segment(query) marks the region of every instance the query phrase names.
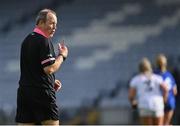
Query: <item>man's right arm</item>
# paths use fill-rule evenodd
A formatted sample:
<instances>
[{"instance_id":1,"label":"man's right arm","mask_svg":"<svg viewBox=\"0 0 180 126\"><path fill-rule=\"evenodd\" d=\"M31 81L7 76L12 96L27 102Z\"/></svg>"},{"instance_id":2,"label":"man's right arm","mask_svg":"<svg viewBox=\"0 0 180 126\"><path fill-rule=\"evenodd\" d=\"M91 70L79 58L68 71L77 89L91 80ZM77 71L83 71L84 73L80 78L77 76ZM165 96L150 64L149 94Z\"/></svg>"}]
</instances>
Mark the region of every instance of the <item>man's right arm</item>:
<instances>
[{"instance_id":1,"label":"man's right arm","mask_svg":"<svg viewBox=\"0 0 180 126\"><path fill-rule=\"evenodd\" d=\"M54 64L44 67L44 72L47 74L51 74L57 71L61 66L61 65L68 55L68 48L63 44L58 44L59 55L56 57L55 62Z\"/></svg>"},{"instance_id":2,"label":"man's right arm","mask_svg":"<svg viewBox=\"0 0 180 126\"><path fill-rule=\"evenodd\" d=\"M60 67L63 62L63 56L62 55L58 55L55 61L55 63L49 66L47 66L44 68L44 72L47 74L51 74L57 71Z\"/></svg>"}]
</instances>

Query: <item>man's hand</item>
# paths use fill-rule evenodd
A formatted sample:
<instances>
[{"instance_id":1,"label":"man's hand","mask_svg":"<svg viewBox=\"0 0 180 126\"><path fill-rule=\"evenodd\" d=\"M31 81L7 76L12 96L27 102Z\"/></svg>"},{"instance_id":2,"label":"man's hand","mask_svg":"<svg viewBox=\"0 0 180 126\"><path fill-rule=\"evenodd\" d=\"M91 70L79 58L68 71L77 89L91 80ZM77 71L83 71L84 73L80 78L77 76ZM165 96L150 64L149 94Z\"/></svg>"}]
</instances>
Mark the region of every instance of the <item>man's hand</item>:
<instances>
[{"instance_id":1,"label":"man's hand","mask_svg":"<svg viewBox=\"0 0 180 126\"><path fill-rule=\"evenodd\" d=\"M60 81L59 80L55 80L54 87L55 91L59 91L61 89L62 85Z\"/></svg>"},{"instance_id":2,"label":"man's hand","mask_svg":"<svg viewBox=\"0 0 180 126\"><path fill-rule=\"evenodd\" d=\"M68 54L68 49L66 45L64 44L64 40L60 43L58 43L58 47L59 53L60 54L65 58L67 58Z\"/></svg>"}]
</instances>

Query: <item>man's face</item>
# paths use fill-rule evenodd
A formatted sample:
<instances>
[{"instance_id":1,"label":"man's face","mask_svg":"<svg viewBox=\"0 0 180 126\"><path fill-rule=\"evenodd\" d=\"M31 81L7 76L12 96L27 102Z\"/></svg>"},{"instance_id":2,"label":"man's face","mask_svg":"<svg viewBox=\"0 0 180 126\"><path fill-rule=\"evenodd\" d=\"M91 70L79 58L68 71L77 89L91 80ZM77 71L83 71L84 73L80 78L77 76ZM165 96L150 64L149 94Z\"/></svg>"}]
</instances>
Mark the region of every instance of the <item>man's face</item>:
<instances>
[{"instance_id":1,"label":"man's face","mask_svg":"<svg viewBox=\"0 0 180 126\"><path fill-rule=\"evenodd\" d=\"M53 36L54 34L56 29L57 21L57 17L52 13L48 13L46 22L44 23L43 27L44 31L48 38L54 37Z\"/></svg>"}]
</instances>

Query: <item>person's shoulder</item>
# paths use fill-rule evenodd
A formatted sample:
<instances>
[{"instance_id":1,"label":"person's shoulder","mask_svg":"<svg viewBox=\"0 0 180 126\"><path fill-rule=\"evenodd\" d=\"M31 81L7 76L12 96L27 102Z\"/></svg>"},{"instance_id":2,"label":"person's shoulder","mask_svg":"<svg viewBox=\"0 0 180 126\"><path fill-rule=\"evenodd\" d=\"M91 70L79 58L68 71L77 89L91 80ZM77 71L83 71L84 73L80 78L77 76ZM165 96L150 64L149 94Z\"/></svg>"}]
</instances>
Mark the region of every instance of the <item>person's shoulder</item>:
<instances>
[{"instance_id":1,"label":"person's shoulder","mask_svg":"<svg viewBox=\"0 0 180 126\"><path fill-rule=\"evenodd\" d=\"M143 79L143 75L141 74L136 74L138 75L134 75L134 78L133 76L130 82L130 87L135 87L139 85L139 83L141 83Z\"/></svg>"},{"instance_id":2,"label":"person's shoulder","mask_svg":"<svg viewBox=\"0 0 180 126\"><path fill-rule=\"evenodd\" d=\"M132 79L132 81L137 81L141 79L143 75L139 74L135 75L134 75Z\"/></svg>"},{"instance_id":3,"label":"person's shoulder","mask_svg":"<svg viewBox=\"0 0 180 126\"><path fill-rule=\"evenodd\" d=\"M35 32L31 32L28 36L30 38L38 40L43 40L46 41L44 40L48 39L43 36Z\"/></svg>"},{"instance_id":4,"label":"person's shoulder","mask_svg":"<svg viewBox=\"0 0 180 126\"><path fill-rule=\"evenodd\" d=\"M172 73L170 71L166 71L166 75L168 76L172 76Z\"/></svg>"},{"instance_id":5,"label":"person's shoulder","mask_svg":"<svg viewBox=\"0 0 180 126\"><path fill-rule=\"evenodd\" d=\"M167 71L163 73L163 77L166 79L167 78L175 79L174 78L171 72L169 71Z\"/></svg>"}]
</instances>

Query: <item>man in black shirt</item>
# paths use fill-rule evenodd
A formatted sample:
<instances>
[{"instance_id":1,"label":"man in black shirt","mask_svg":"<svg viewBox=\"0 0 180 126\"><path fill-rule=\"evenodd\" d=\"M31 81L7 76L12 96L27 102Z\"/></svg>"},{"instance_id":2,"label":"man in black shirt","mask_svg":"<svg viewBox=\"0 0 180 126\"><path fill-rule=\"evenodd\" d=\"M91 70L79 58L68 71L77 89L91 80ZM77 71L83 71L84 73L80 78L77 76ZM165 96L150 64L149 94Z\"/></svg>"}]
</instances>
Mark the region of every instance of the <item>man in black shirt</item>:
<instances>
[{"instance_id":1,"label":"man in black shirt","mask_svg":"<svg viewBox=\"0 0 180 126\"><path fill-rule=\"evenodd\" d=\"M28 35L24 40L21 46L21 55L20 62L21 74L19 82L19 86L17 96L17 105L16 122L19 124L33 124L40 123L44 125L59 125L58 108L56 104L56 97L55 93L61 86L60 80L55 80L55 76L54 74L61 66L61 65L68 55L68 49L63 43L58 45L59 53L57 57L55 54L54 49L50 39L53 36L56 29L57 21L56 13L49 9L42 9L39 13L36 19L36 26L33 32Z\"/></svg>"}]
</instances>

